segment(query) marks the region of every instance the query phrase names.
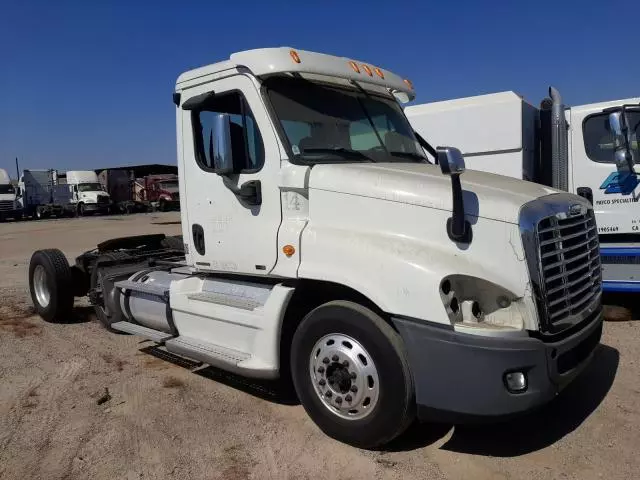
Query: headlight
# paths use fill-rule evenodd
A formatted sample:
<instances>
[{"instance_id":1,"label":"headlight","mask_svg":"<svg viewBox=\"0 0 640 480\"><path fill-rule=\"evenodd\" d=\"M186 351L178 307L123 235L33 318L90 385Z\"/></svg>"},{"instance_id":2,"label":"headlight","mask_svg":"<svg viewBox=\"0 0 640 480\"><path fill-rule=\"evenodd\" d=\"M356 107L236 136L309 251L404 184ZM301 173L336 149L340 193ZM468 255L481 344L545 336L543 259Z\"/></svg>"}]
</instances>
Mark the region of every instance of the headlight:
<instances>
[{"instance_id":1,"label":"headlight","mask_svg":"<svg viewBox=\"0 0 640 480\"><path fill-rule=\"evenodd\" d=\"M461 324L465 326L498 329L520 330L524 329L526 315L528 315L528 311L522 301L513 293L496 284L480 278L463 275L452 275L444 278L440 285L440 295L449 318L453 324Z\"/></svg>"}]
</instances>

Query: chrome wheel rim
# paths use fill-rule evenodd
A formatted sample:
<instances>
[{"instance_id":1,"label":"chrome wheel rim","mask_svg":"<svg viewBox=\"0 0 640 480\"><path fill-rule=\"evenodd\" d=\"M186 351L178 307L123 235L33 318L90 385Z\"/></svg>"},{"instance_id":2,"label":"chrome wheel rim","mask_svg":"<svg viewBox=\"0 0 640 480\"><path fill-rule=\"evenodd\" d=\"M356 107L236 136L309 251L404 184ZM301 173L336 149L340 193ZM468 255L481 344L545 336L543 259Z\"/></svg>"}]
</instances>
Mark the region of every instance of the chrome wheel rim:
<instances>
[{"instance_id":1,"label":"chrome wheel rim","mask_svg":"<svg viewBox=\"0 0 640 480\"><path fill-rule=\"evenodd\" d=\"M35 295L38 302L42 307L48 307L50 300L50 294L47 283L47 275L45 269L42 265L36 265L33 276L33 286Z\"/></svg>"},{"instance_id":2,"label":"chrome wheel rim","mask_svg":"<svg viewBox=\"0 0 640 480\"><path fill-rule=\"evenodd\" d=\"M309 369L312 383L315 391L323 405L334 414L341 418L349 420L359 420L369 415L375 409L379 396L380 387L377 369L371 356L359 342L351 337L341 334L330 334L321 338L314 346L310 354Z\"/></svg>"}]
</instances>

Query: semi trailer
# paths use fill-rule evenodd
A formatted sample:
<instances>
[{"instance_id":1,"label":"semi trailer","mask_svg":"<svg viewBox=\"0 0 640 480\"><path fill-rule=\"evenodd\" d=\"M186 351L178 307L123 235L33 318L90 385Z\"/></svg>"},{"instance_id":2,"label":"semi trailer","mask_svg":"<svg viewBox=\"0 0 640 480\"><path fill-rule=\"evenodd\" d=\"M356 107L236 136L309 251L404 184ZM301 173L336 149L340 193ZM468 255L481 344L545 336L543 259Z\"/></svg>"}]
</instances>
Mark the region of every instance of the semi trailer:
<instances>
[{"instance_id":1,"label":"semi trailer","mask_svg":"<svg viewBox=\"0 0 640 480\"><path fill-rule=\"evenodd\" d=\"M459 421L481 418L495 419L526 412L553 399L590 362L602 332L601 273L594 208L585 198L541 185L483 172L467 171L460 151L452 147L434 147L421 136L416 137L399 103L415 98L411 82L381 67L352 59L283 47L238 52L227 60L183 73L176 81L175 102L182 238L148 235L107 240L69 263L63 252L52 248L33 253L28 271L31 298L38 314L47 321L63 321L71 314L75 296L88 296L98 319L108 330L132 334L153 341L169 352L249 377L290 381L308 415L328 436L365 449L384 445L403 432L413 419ZM423 149L436 158L439 166L429 161Z\"/></svg>"},{"instance_id":2,"label":"semi trailer","mask_svg":"<svg viewBox=\"0 0 640 480\"><path fill-rule=\"evenodd\" d=\"M66 183L61 177L57 170L49 169L23 169L16 191L17 203L22 210L24 216L36 219L43 219L51 217L65 217L74 215L74 207L71 202L71 193Z\"/></svg>"},{"instance_id":3,"label":"semi trailer","mask_svg":"<svg viewBox=\"0 0 640 480\"><path fill-rule=\"evenodd\" d=\"M518 178L582 195L592 203L597 218L603 276L604 291L640 292L640 208L637 202L640 197L639 181L634 165L640 158L638 143L640 135L640 97L568 107L563 105L558 90L551 89L549 98L543 100L539 108L529 103L521 96L511 91L410 106L404 110L414 129L420 134L426 135L437 144L459 144L469 168ZM620 131L616 133L610 122L611 113ZM560 146L556 155L552 155L552 142Z\"/></svg>"}]
</instances>

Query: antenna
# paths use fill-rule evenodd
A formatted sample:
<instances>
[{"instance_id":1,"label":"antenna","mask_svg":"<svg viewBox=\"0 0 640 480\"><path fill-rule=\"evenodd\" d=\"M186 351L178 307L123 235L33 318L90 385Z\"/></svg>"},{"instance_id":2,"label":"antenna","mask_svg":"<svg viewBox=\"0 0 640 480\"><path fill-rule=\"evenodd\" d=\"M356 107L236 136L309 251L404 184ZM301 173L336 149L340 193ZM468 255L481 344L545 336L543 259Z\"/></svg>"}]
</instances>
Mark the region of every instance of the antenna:
<instances>
[{"instance_id":1,"label":"antenna","mask_svg":"<svg viewBox=\"0 0 640 480\"><path fill-rule=\"evenodd\" d=\"M17 156L15 160L16 166L17 178L19 182L20 177L20 173L19 166L18 158Z\"/></svg>"}]
</instances>

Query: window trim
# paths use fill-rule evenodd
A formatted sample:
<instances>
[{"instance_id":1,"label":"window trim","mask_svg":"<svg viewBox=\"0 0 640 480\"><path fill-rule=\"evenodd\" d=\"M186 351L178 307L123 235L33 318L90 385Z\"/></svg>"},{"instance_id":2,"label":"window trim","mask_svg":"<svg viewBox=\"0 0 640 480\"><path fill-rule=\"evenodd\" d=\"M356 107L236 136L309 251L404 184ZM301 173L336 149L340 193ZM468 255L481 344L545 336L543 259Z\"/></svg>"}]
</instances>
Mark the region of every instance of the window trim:
<instances>
[{"instance_id":1,"label":"window trim","mask_svg":"<svg viewBox=\"0 0 640 480\"><path fill-rule=\"evenodd\" d=\"M243 169L238 172L234 172L230 175L253 174L260 172L264 167L267 162L265 145L261 131L255 116L244 93L239 89L233 89L220 92L216 92L216 96L239 94L242 101L240 115L243 115L243 124L246 124L246 113L248 113L252 118L260 139L260 144L262 145L263 159L262 163L259 168ZM208 167L201 157L201 152L198 139L200 135L196 135L195 125L201 126L199 114L204 111L212 111L205 108L190 110L191 128L193 137L194 149L194 156L197 164L201 170L210 173L216 173L215 168ZM246 132L244 136L246 153L249 153L248 145L249 139Z\"/></svg>"},{"instance_id":2,"label":"window trim","mask_svg":"<svg viewBox=\"0 0 640 480\"><path fill-rule=\"evenodd\" d=\"M582 144L585 151L586 157L591 161L595 163L607 165L616 165L615 157L612 153L612 161L606 161L596 160L590 157L586 145L586 139L585 130L587 121L595 117L604 116L608 116L610 113L602 111L587 115L582 122ZM634 113L640 113L637 109ZM637 149L640 150L640 147Z\"/></svg>"}]
</instances>

